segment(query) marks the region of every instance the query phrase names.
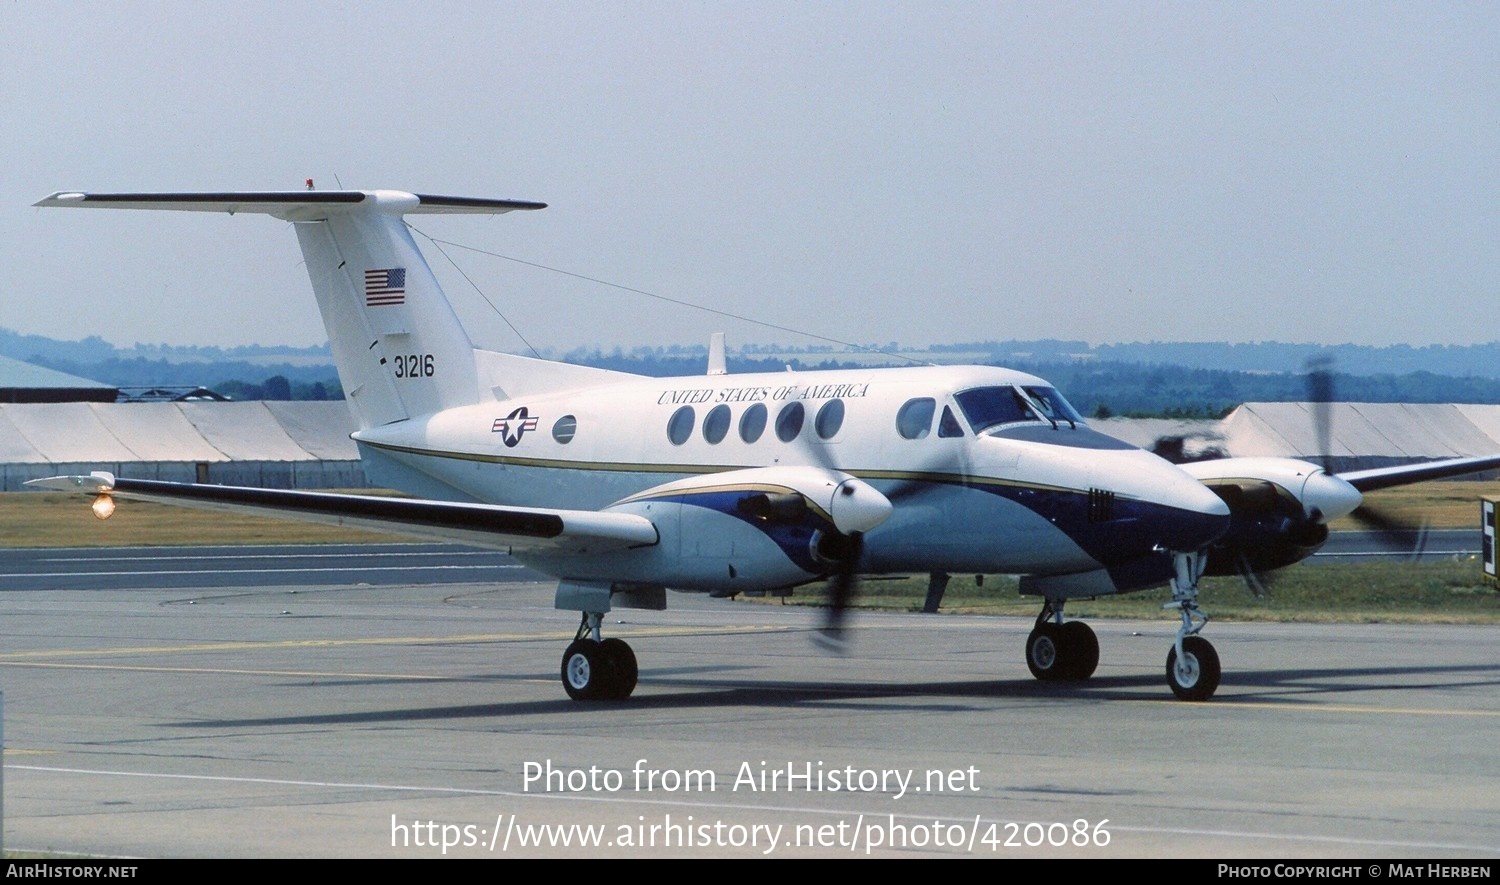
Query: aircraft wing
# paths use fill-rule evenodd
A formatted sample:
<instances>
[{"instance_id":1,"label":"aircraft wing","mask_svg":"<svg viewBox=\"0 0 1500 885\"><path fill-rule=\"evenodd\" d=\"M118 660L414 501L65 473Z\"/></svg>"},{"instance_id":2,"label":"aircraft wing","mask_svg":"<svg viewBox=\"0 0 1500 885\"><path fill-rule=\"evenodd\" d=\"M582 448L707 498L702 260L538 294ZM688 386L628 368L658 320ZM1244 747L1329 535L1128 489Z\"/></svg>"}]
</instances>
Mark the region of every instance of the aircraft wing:
<instances>
[{"instance_id":1,"label":"aircraft wing","mask_svg":"<svg viewBox=\"0 0 1500 885\"><path fill-rule=\"evenodd\" d=\"M634 514L528 508L415 499L122 479L103 472L82 476L62 476L29 481L24 485L40 489L76 492L109 498L135 499L214 510L231 511L337 526L353 527L421 539L461 543L493 549L590 553L654 545L659 540L656 528L648 519Z\"/></svg>"},{"instance_id":2,"label":"aircraft wing","mask_svg":"<svg viewBox=\"0 0 1500 885\"><path fill-rule=\"evenodd\" d=\"M1341 473L1336 475L1362 493L1369 491L1491 470L1500 469L1500 456L1485 456L1454 459Z\"/></svg>"}]
</instances>

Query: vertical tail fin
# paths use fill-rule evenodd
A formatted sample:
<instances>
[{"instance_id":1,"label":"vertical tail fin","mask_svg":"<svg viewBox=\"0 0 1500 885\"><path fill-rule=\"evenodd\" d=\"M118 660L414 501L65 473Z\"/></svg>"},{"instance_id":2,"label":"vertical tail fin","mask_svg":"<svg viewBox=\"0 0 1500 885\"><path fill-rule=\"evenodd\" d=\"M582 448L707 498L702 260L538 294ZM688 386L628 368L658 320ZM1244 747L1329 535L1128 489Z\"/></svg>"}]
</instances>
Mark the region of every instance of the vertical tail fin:
<instances>
[{"instance_id":1,"label":"vertical tail fin","mask_svg":"<svg viewBox=\"0 0 1500 885\"><path fill-rule=\"evenodd\" d=\"M372 427L475 402L479 393L473 347L403 222L402 214L416 205L416 197L377 194L369 210L328 213L326 218L296 223L295 228L345 392L361 428Z\"/></svg>"},{"instance_id":2,"label":"vertical tail fin","mask_svg":"<svg viewBox=\"0 0 1500 885\"><path fill-rule=\"evenodd\" d=\"M422 213L495 213L544 208L542 203L412 194L392 191L271 192L183 194L109 194L55 193L36 206L153 209L266 214L294 223L344 390L360 427L369 428L476 402L482 396L474 349L402 219L404 215Z\"/></svg>"}]
</instances>

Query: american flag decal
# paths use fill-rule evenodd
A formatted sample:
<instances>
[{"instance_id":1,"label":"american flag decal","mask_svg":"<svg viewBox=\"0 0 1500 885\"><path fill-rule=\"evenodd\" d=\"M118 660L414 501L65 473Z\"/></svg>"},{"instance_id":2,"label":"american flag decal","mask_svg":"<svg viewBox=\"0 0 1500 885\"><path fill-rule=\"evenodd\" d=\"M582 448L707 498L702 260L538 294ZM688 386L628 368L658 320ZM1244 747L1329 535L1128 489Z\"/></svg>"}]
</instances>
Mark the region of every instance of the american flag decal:
<instances>
[{"instance_id":1,"label":"american flag decal","mask_svg":"<svg viewBox=\"0 0 1500 885\"><path fill-rule=\"evenodd\" d=\"M406 268L390 268L390 269L365 270L365 297L367 307L401 305L405 303L405 290Z\"/></svg>"}]
</instances>

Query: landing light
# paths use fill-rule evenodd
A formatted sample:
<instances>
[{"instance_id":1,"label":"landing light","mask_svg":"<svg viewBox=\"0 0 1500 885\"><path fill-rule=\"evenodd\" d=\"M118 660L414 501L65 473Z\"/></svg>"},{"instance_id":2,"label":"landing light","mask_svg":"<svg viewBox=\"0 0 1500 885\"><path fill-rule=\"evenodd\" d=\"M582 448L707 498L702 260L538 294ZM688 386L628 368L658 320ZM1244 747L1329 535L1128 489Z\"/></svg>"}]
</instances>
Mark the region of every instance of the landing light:
<instances>
[{"instance_id":1,"label":"landing light","mask_svg":"<svg viewBox=\"0 0 1500 885\"><path fill-rule=\"evenodd\" d=\"M103 520L107 519L115 512L115 503L111 495L103 494L99 494L92 503L91 508L92 512L98 519Z\"/></svg>"}]
</instances>

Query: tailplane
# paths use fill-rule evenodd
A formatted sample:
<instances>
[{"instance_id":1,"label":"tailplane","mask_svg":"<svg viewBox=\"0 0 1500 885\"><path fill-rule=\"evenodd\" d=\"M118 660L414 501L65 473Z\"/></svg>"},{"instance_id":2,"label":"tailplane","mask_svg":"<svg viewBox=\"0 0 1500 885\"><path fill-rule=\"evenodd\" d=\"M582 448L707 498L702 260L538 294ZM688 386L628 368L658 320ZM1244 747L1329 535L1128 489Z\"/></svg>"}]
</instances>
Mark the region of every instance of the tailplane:
<instances>
[{"instance_id":1,"label":"tailplane","mask_svg":"<svg viewBox=\"0 0 1500 885\"><path fill-rule=\"evenodd\" d=\"M404 223L403 215L444 213L491 214L546 208L544 203L377 191L326 191L116 194L56 193L35 204L44 207L116 208L266 214L294 224L347 399L361 430L505 395L509 383L497 369L495 355L480 359ZM524 387L525 378L510 379Z\"/></svg>"}]
</instances>

